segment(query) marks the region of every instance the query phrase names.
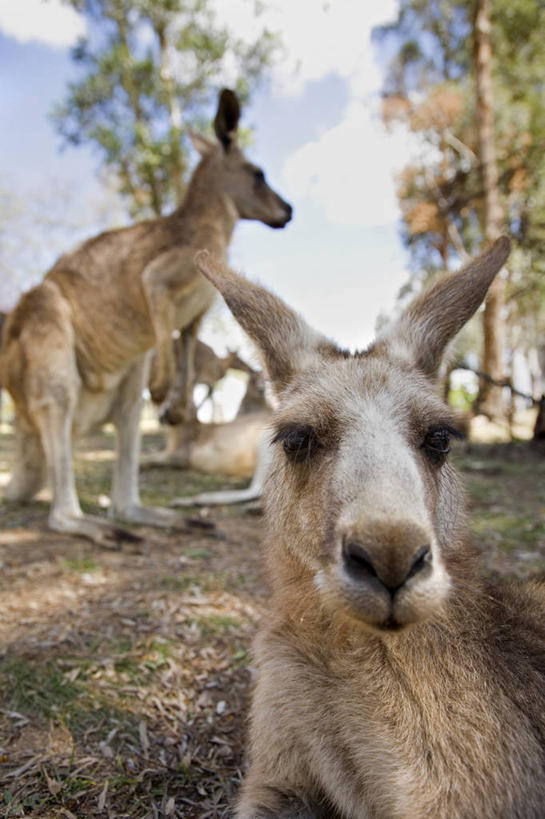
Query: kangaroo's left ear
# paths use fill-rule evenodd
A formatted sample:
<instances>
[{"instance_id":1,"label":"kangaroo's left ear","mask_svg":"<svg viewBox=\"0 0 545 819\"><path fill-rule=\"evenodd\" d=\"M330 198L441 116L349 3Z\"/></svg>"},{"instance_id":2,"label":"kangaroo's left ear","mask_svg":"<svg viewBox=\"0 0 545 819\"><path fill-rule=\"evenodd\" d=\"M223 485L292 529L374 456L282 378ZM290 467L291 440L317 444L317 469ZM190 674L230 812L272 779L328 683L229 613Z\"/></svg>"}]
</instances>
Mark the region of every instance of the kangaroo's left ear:
<instances>
[{"instance_id":1,"label":"kangaroo's left ear","mask_svg":"<svg viewBox=\"0 0 545 819\"><path fill-rule=\"evenodd\" d=\"M239 101L235 93L229 89L223 89L220 94L218 103L218 107L214 123L214 128L216 135L223 146L226 151L236 139L236 135L240 116L240 106Z\"/></svg>"},{"instance_id":2,"label":"kangaroo's left ear","mask_svg":"<svg viewBox=\"0 0 545 819\"><path fill-rule=\"evenodd\" d=\"M218 148L217 143L203 135L189 128L188 129L188 134L195 149L196 149L202 158L213 150Z\"/></svg>"},{"instance_id":3,"label":"kangaroo's left ear","mask_svg":"<svg viewBox=\"0 0 545 819\"><path fill-rule=\"evenodd\" d=\"M294 311L272 293L217 263L205 249L196 253L195 262L200 272L214 284L221 293L234 316L257 346L274 391L280 394L289 384L295 375L320 365L325 357L329 358L343 355L334 343L315 331Z\"/></svg>"},{"instance_id":4,"label":"kangaroo's left ear","mask_svg":"<svg viewBox=\"0 0 545 819\"><path fill-rule=\"evenodd\" d=\"M441 277L432 287L413 302L403 313L399 319L383 336L378 338L372 349L393 357L405 359L430 378L436 377L447 345L474 314L484 299L491 283L507 259L510 251L510 240L503 235L486 251L471 261L461 271Z\"/></svg>"}]
</instances>

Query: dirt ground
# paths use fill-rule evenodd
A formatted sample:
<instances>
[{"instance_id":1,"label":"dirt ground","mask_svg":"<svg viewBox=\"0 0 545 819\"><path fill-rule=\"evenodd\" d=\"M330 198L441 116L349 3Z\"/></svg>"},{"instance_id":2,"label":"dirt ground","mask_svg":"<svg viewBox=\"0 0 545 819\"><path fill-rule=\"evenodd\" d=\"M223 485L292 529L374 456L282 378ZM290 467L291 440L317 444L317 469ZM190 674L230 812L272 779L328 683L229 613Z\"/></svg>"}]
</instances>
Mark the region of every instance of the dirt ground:
<instances>
[{"instance_id":1,"label":"dirt ground","mask_svg":"<svg viewBox=\"0 0 545 819\"><path fill-rule=\"evenodd\" d=\"M250 646L266 595L258 550L263 521L255 509L242 506L188 514L179 531L161 531L138 527L141 543L123 543L119 551L101 549L83 539L53 534L46 529L47 501L39 500L27 505L0 502L0 815L7 817L186 817L227 817L242 774L245 725L252 674ZM464 474L469 493L472 528L483 555L483 569L490 574L521 577L540 575L545 571L545 455L527 444L460 446L453 457ZM77 464L78 485L86 510L105 515L113 441L108 433L87 440L78 452ZM236 483L177 470L153 468L142 473L142 495L146 502L161 504L175 496ZM12 443L10 433L0 434L0 480L7 476ZM146 435L145 448L158 447L158 435Z\"/></svg>"}]
</instances>

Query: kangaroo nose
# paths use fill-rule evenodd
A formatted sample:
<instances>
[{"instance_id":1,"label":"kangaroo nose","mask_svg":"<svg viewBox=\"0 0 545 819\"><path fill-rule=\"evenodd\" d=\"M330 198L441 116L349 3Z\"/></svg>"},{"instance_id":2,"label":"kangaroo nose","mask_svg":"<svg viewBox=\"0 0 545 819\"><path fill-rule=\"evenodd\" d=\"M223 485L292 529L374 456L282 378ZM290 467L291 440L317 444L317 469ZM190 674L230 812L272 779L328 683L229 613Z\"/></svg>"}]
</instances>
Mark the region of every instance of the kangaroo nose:
<instances>
[{"instance_id":1,"label":"kangaroo nose","mask_svg":"<svg viewBox=\"0 0 545 819\"><path fill-rule=\"evenodd\" d=\"M289 203L285 202L284 201L284 205L286 213L287 221L290 221L292 217L293 213L293 208Z\"/></svg>"},{"instance_id":2,"label":"kangaroo nose","mask_svg":"<svg viewBox=\"0 0 545 819\"><path fill-rule=\"evenodd\" d=\"M342 557L345 569L351 578L359 582L374 585L378 582L387 589L391 596L411 578L424 570L429 564L431 560L431 552L428 544L421 547L409 557L405 559L398 558L393 560L381 559L377 556L373 559L369 552L358 542L354 540L344 540L342 546Z\"/></svg>"}]
</instances>

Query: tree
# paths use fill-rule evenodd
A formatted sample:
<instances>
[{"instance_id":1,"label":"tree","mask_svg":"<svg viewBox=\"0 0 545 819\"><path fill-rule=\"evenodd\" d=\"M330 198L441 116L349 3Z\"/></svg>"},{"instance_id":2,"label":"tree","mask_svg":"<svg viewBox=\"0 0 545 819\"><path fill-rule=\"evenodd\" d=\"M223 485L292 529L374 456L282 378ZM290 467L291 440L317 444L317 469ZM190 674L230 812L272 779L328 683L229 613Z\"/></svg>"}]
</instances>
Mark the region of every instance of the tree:
<instances>
[{"instance_id":1,"label":"tree","mask_svg":"<svg viewBox=\"0 0 545 819\"><path fill-rule=\"evenodd\" d=\"M400 175L398 192L404 220L404 236L414 267L423 269L425 277L448 266L452 257L474 252L485 238L491 238L501 229L507 229L516 241L507 280L497 286L506 288L505 307L500 304L495 313L507 318L506 344L529 349L538 345L539 334L545 332L545 277L541 250L545 236L545 156L541 148L545 131L545 112L542 102L543 77L545 73L545 47L540 32L545 24L545 6L537 0L494 0L490 29L483 47L482 22L477 26L477 12L484 0L401 0L396 22L378 30L376 35L392 58L385 77L383 109L386 123L400 122L417 136L421 150ZM495 351L501 370L510 350ZM488 355L480 369L495 369ZM490 333L492 340L502 337L495 325ZM486 408L492 414L499 412L494 406ZM493 81L494 100L489 99Z\"/></svg>"},{"instance_id":2,"label":"tree","mask_svg":"<svg viewBox=\"0 0 545 819\"><path fill-rule=\"evenodd\" d=\"M243 102L262 78L278 46L277 38L264 29L253 43L244 43L226 29L216 26L210 0L66 0L86 15L89 33L73 50L72 56L83 77L70 84L66 100L55 108L52 117L65 144L89 143L98 150L104 166L115 174L133 217L151 214L158 216L180 203L184 193L188 158L187 126L202 126L204 112L227 74Z\"/></svg>"},{"instance_id":3,"label":"tree","mask_svg":"<svg viewBox=\"0 0 545 819\"><path fill-rule=\"evenodd\" d=\"M465 255L471 244L468 234L469 223L464 218L467 212L458 200L462 191L467 195L465 183L476 158L471 136L466 129L468 86L467 80L471 59L469 41L470 27L467 15L468 0L401 0L397 21L375 29L374 35L388 55L393 55L386 70L383 99L383 117L388 126L400 123L415 135L420 149L400 174L398 193L404 219L404 239L410 251L414 269L424 270L427 275L446 269L452 254Z\"/></svg>"},{"instance_id":4,"label":"tree","mask_svg":"<svg viewBox=\"0 0 545 819\"><path fill-rule=\"evenodd\" d=\"M476 124L483 189L483 237L489 241L495 240L505 228L505 216L500 197L494 128L494 98L492 72L492 52L491 39L490 0L475 0L473 27L475 84L476 92ZM504 324L505 282L498 275L488 290L483 317L483 370L493 379L500 381L504 378ZM502 389L489 381L482 379L478 402L479 411L493 418L500 418L506 414Z\"/></svg>"},{"instance_id":5,"label":"tree","mask_svg":"<svg viewBox=\"0 0 545 819\"><path fill-rule=\"evenodd\" d=\"M90 199L83 205L75 200L73 191L56 181L50 180L41 188L24 190L3 175L0 179L0 312L8 312L13 308L22 293L38 283L59 254L75 242L83 240L87 236L91 226L102 231L119 217L118 198L106 189L100 194L99 200ZM54 186L56 195L51 197L51 190Z\"/></svg>"}]
</instances>

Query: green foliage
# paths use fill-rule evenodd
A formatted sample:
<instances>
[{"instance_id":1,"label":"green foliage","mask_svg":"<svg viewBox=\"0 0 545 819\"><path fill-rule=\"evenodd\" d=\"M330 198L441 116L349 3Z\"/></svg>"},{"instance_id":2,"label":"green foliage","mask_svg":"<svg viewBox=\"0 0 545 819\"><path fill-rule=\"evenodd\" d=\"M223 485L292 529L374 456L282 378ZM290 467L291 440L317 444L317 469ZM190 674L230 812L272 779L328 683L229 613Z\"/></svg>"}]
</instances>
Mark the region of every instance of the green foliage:
<instances>
[{"instance_id":1,"label":"green foliage","mask_svg":"<svg viewBox=\"0 0 545 819\"><path fill-rule=\"evenodd\" d=\"M393 45L394 55L388 68L385 83L385 94L406 94L459 78L469 69L471 56L470 47L471 25L467 16L472 0L400 0L397 21L375 28L373 35L376 40L387 47Z\"/></svg>"},{"instance_id":2,"label":"green foliage","mask_svg":"<svg viewBox=\"0 0 545 819\"><path fill-rule=\"evenodd\" d=\"M42 715L49 717L63 710L79 697L81 690L81 685L68 679L63 673L54 660L38 663L32 658L17 657L3 661L0 665L0 687L5 691L10 693L9 706L15 710Z\"/></svg>"},{"instance_id":3,"label":"green foliage","mask_svg":"<svg viewBox=\"0 0 545 819\"><path fill-rule=\"evenodd\" d=\"M226 72L244 103L264 74L278 46L277 38L265 29L253 42L245 43L228 30L216 24L209 0L67 0L86 16L89 34L73 50L72 56L82 78L70 84L66 100L55 108L52 117L65 144L78 145L89 143L98 150L103 166L117 177L121 194L126 198L132 216L159 215L182 201L188 166L187 126L201 126Z\"/></svg>"},{"instance_id":4,"label":"green foliage","mask_svg":"<svg viewBox=\"0 0 545 819\"><path fill-rule=\"evenodd\" d=\"M450 389L448 399L450 405L456 409L465 412L470 412L477 395L477 390L470 390L467 386L462 384L453 389L453 388Z\"/></svg>"},{"instance_id":5,"label":"green foliage","mask_svg":"<svg viewBox=\"0 0 545 819\"><path fill-rule=\"evenodd\" d=\"M96 561L92 558L83 555L79 557L67 558L63 561L65 566L69 571L79 574L86 574L97 570L99 567Z\"/></svg>"}]
</instances>

